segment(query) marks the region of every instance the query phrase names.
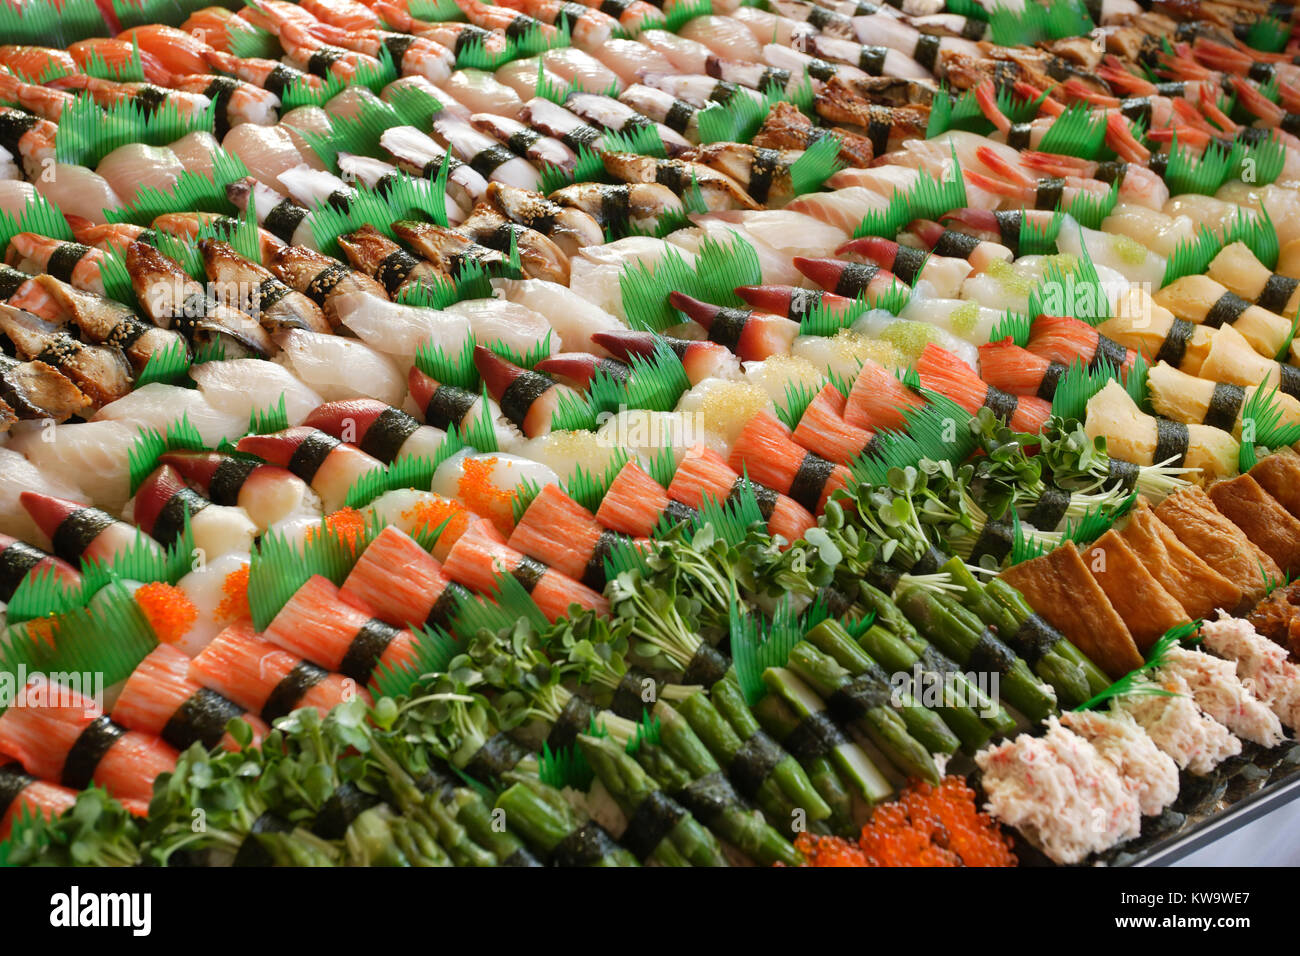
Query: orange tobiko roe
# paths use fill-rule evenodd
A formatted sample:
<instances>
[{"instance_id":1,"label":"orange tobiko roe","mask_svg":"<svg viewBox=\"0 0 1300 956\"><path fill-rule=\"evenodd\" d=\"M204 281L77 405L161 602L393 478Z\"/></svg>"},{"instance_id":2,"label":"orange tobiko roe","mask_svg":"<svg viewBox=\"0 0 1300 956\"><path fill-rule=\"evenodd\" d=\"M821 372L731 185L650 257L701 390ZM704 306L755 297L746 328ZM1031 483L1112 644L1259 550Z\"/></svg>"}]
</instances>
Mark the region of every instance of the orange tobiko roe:
<instances>
[{"instance_id":1,"label":"orange tobiko roe","mask_svg":"<svg viewBox=\"0 0 1300 956\"><path fill-rule=\"evenodd\" d=\"M499 461L494 457L480 459L466 458L463 463L463 474L457 485L458 498L474 513L491 521L504 537L509 537L514 528L513 504L515 497L514 491L502 491L492 482L492 472Z\"/></svg>"},{"instance_id":2,"label":"orange tobiko roe","mask_svg":"<svg viewBox=\"0 0 1300 956\"><path fill-rule=\"evenodd\" d=\"M366 532L366 519L360 511L350 507L345 507L323 517L324 525L332 531L337 538L348 543L351 551L355 556L358 543ZM313 526L306 530L305 539L312 542L320 533L320 526Z\"/></svg>"},{"instance_id":3,"label":"orange tobiko roe","mask_svg":"<svg viewBox=\"0 0 1300 956\"><path fill-rule=\"evenodd\" d=\"M189 630L198 618L198 609L183 590L165 582L151 582L141 586L135 593L136 602L142 610L160 641L169 644L179 641Z\"/></svg>"},{"instance_id":4,"label":"orange tobiko roe","mask_svg":"<svg viewBox=\"0 0 1300 956\"><path fill-rule=\"evenodd\" d=\"M226 575L222 585L223 598L214 613L214 620L219 623L230 622L251 616L251 612L248 599L249 565L243 565Z\"/></svg>"},{"instance_id":5,"label":"orange tobiko roe","mask_svg":"<svg viewBox=\"0 0 1300 956\"><path fill-rule=\"evenodd\" d=\"M1017 861L1011 850L1011 842L993 819L975 808L975 794L959 776L946 776L937 787L924 782L912 782L897 801L877 807L856 843L837 837L824 837L803 833L796 838L795 847L805 856L808 866L1015 866Z\"/></svg>"}]
</instances>

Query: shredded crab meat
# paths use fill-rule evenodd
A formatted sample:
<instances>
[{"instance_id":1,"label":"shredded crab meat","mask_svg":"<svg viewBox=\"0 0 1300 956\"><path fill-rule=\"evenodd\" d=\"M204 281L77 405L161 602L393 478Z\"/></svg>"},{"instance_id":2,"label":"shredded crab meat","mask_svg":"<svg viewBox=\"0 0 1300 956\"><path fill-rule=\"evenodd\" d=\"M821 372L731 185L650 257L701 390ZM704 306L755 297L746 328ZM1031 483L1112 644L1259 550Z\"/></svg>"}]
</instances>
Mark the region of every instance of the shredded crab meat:
<instances>
[{"instance_id":1,"label":"shredded crab meat","mask_svg":"<svg viewBox=\"0 0 1300 956\"><path fill-rule=\"evenodd\" d=\"M1287 649L1259 634L1250 622L1220 612L1220 620L1204 623L1201 630L1205 648L1235 663L1237 675L1245 686L1271 709L1284 725L1293 729L1300 729L1300 668L1289 662Z\"/></svg>"},{"instance_id":2,"label":"shredded crab meat","mask_svg":"<svg viewBox=\"0 0 1300 956\"><path fill-rule=\"evenodd\" d=\"M1062 714L1061 723L1091 743L1103 757L1112 763L1138 801L1142 815L1157 815L1177 798L1179 790L1178 767L1172 758L1163 752L1129 714L1117 709L1110 712L1076 711Z\"/></svg>"},{"instance_id":3,"label":"shredded crab meat","mask_svg":"<svg viewBox=\"0 0 1300 956\"><path fill-rule=\"evenodd\" d=\"M1276 715L1250 692L1237 677L1235 663L1196 650L1176 647L1167 652L1165 661L1158 670L1158 675L1176 674L1186 682L1198 706L1211 717L1240 737L1266 747L1276 746L1284 737L1281 724Z\"/></svg>"},{"instance_id":4,"label":"shredded crab meat","mask_svg":"<svg viewBox=\"0 0 1300 956\"><path fill-rule=\"evenodd\" d=\"M1120 699L1118 706L1137 721L1161 750L1173 758L1180 768L1197 775L1209 774L1223 760L1241 753L1241 741L1224 726L1202 711L1195 702L1191 689L1179 674L1166 675L1159 686L1168 693L1133 694Z\"/></svg>"}]
</instances>

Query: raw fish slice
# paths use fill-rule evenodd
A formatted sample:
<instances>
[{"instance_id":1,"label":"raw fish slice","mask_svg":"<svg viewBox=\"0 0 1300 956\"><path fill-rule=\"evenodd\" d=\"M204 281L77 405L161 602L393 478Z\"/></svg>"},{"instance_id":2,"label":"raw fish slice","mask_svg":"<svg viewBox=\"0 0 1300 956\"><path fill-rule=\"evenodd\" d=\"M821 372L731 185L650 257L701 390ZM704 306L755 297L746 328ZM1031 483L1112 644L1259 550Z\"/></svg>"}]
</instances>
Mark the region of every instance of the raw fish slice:
<instances>
[{"instance_id":1,"label":"raw fish slice","mask_svg":"<svg viewBox=\"0 0 1300 956\"><path fill-rule=\"evenodd\" d=\"M222 142L222 149L239 157L254 178L265 183L276 183L280 174L307 161L295 144L288 130L279 126L266 127L253 124L240 124L227 133Z\"/></svg>"},{"instance_id":2,"label":"raw fish slice","mask_svg":"<svg viewBox=\"0 0 1300 956\"><path fill-rule=\"evenodd\" d=\"M786 205L785 210L807 214L848 234L852 233L868 213L878 210L883 211L888 205L888 199L878 193L863 187L853 186L831 192L807 194L796 198Z\"/></svg>"},{"instance_id":3,"label":"raw fish slice","mask_svg":"<svg viewBox=\"0 0 1300 956\"><path fill-rule=\"evenodd\" d=\"M96 172L104 178L126 204L134 203L140 189L151 187L165 193L171 191L185 168L175 153L165 147L153 147L138 143L129 143L111 151L98 164Z\"/></svg>"},{"instance_id":4,"label":"raw fish slice","mask_svg":"<svg viewBox=\"0 0 1300 956\"><path fill-rule=\"evenodd\" d=\"M633 40L615 38L608 41L598 49L591 51L593 56L619 76L625 85L636 82L639 74L646 71L658 73L670 74L678 72L671 61L661 53L651 47Z\"/></svg>"},{"instance_id":5,"label":"raw fish slice","mask_svg":"<svg viewBox=\"0 0 1300 956\"><path fill-rule=\"evenodd\" d=\"M456 71L438 86L472 113L489 112L517 119L524 102L514 90L497 80L492 73L474 69L462 69Z\"/></svg>"},{"instance_id":6,"label":"raw fish slice","mask_svg":"<svg viewBox=\"0 0 1300 956\"><path fill-rule=\"evenodd\" d=\"M1166 266L1166 259L1127 236L1110 234L1082 227L1067 214L1063 220L1057 243L1059 252L1074 255L1087 255L1096 265L1112 267L1130 281L1154 289L1162 287Z\"/></svg>"},{"instance_id":7,"label":"raw fish slice","mask_svg":"<svg viewBox=\"0 0 1300 956\"><path fill-rule=\"evenodd\" d=\"M12 447L0 447L0 532L47 549L50 541L39 529L18 499L23 491L37 490L55 497L74 500L87 504L91 503L90 497L82 491L77 483L60 475L48 472ZM85 474L72 471L74 478L86 478ZM124 456L130 443L119 446Z\"/></svg>"},{"instance_id":8,"label":"raw fish slice","mask_svg":"<svg viewBox=\"0 0 1300 956\"><path fill-rule=\"evenodd\" d=\"M588 351L601 356L609 354L603 347L593 341L592 336L605 331L617 331L626 328L617 318L565 286L539 279L511 280L494 280L494 287L508 301L534 310L546 318L556 337L552 341L554 351Z\"/></svg>"},{"instance_id":9,"label":"raw fish slice","mask_svg":"<svg viewBox=\"0 0 1300 956\"><path fill-rule=\"evenodd\" d=\"M187 171L198 173L212 177L212 161L216 150L220 148L219 140L206 130L197 130L169 144L168 148Z\"/></svg>"},{"instance_id":10,"label":"raw fish slice","mask_svg":"<svg viewBox=\"0 0 1300 956\"><path fill-rule=\"evenodd\" d=\"M695 222L701 225L703 219L724 223L737 228L744 234L789 257L796 255L814 257L831 255L836 247L843 243L848 234L836 226L819 220L815 217L787 208L779 210L734 210L711 213L692 217Z\"/></svg>"},{"instance_id":11,"label":"raw fish slice","mask_svg":"<svg viewBox=\"0 0 1300 956\"><path fill-rule=\"evenodd\" d=\"M82 166L58 163L49 168L49 176L39 176L35 183L36 190L61 209L76 210L78 214L98 225L108 221L104 214L106 210L120 209L124 204L122 199L104 177Z\"/></svg>"},{"instance_id":12,"label":"raw fish slice","mask_svg":"<svg viewBox=\"0 0 1300 956\"><path fill-rule=\"evenodd\" d=\"M335 297L334 302L340 321L370 347L389 356L404 373L409 368L420 345L426 342L441 346L450 355L464 342L470 330L470 321L465 317L443 311L399 304L360 292L348 292Z\"/></svg>"},{"instance_id":13,"label":"raw fish slice","mask_svg":"<svg viewBox=\"0 0 1300 956\"><path fill-rule=\"evenodd\" d=\"M84 484L91 504L117 515L130 494L128 452L138 436L136 429L115 421L60 424L49 429L35 428L13 429L7 447L26 456L29 461L38 467L44 479L31 485L35 490L49 483L77 488Z\"/></svg>"},{"instance_id":14,"label":"raw fish slice","mask_svg":"<svg viewBox=\"0 0 1300 956\"><path fill-rule=\"evenodd\" d=\"M373 398L395 406L400 405L405 395L405 376L391 359L361 342L335 335L325 335L299 330L287 330L276 337L284 353L278 358L304 383L327 401L364 397Z\"/></svg>"},{"instance_id":15,"label":"raw fish slice","mask_svg":"<svg viewBox=\"0 0 1300 956\"><path fill-rule=\"evenodd\" d=\"M548 354L560 350L560 344L545 315L517 302L489 298L463 300L448 306L444 312L467 322L478 344L488 345L498 342L508 345L522 356L544 343L549 335L549 348L544 351ZM463 341L462 335L456 340L457 344Z\"/></svg>"},{"instance_id":16,"label":"raw fish slice","mask_svg":"<svg viewBox=\"0 0 1300 956\"><path fill-rule=\"evenodd\" d=\"M0 212L5 212L17 219L25 210L28 204L37 195L37 190L32 184L19 179L6 179L0 178Z\"/></svg>"},{"instance_id":17,"label":"raw fish slice","mask_svg":"<svg viewBox=\"0 0 1300 956\"><path fill-rule=\"evenodd\" d=\"M94 416L94 421L116 421L134 428L151 428L164 434L168 426L178 422L184 417L198 430L206 445L214 447L224 438L235 440L247 431L248 417L237 415L224 408L215 406L199 390L160 383L150 383L136 389L124 397L101 408Z\"/></svg>"},{"instance_id":18,"label":"raw fish slice","mask_svg":"<svg viewBox=\"0 0 1300 956\"><path fill-rule=\"evenodd\" d=\"M567 47L547 51L542 55L541 60L546 69L561 77L565 85L576 84L588 92L597 93L604 93L611 89L621 90L623 85L616 73L586 51L573 47Z\"/></svg>"},{"instance_id":19,"label":"raw fish slice","mask_svg":"<svg viewBox=\"0 0 1300 956\"><path fill-rule=\"evenodd\" d=\"M386 85L380 94L380 98L388 103L399 90L406 88L415 88L432 97L439 103L446 114L466 119L474 112L461 103L448 92L435 85L423 76L403 76Z\"/></svg>"},{"instance_id":20,"label":"raw fish slice","mask_svg":"<svg viewBox=\"0 0 1300 956\"><path fill-rule=\"evenodd\" d=\"M536 95L537 86L540 79L550 83L552 88L561 89L568 84L562 77L543 66L542 60L538 55L512 61L501 66L494 73L495 79L511 89L524 101Z\"/></svg>"},{"instance_id":21,"label":"raw fish slice","mask_svg":"<svg viewBox=\"0 0 1300 956\"><path fill-rule=\"evenodd\" d=\"M248 421L253 412L276 408L283 395L289 425L299 425L310 412L326 400L296 377L281 364L253 359L239 359L204 363L191 367L190 374L204 396L213 407Z\"/></svg>"},{"instance_id":22,"label":"raw fish slice","mask_svg":"<svg viewBox=\"0 0 1300 956\"><path fill-rule=\"evenodd\" d=\"M730 17L707 15L694 18L686 23L678 32L683 38L697 42L707 47L718 56L750 62L761 60L761 45L750 28L744 23Z\"/></svg>"},{"instance_id":23,"label":"raw fish slice","mask_svg":"<svg viewBox=\"0 0 1300 956\"><path fill-rule=\"evenodd\" d=\"M623 306L619 278L625 266L635 262L654 268L669 252L678 256L689 265L693 265L696 257L693 253L660 239L643 236L633 236L603 245L586 247L576 256L571 259L570 289L622 321L627 321Z\"/></svg>"}]
</instances>

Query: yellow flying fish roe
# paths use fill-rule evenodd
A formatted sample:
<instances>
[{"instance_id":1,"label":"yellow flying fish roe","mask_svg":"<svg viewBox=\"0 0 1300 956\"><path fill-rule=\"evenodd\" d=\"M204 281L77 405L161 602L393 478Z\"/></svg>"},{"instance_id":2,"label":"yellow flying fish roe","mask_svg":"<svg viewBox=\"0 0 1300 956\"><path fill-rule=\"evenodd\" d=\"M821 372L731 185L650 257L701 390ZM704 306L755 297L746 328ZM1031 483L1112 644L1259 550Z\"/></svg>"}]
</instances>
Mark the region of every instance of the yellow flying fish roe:
<instances>
[{"instance_id":1,"label":"yellow flying fish roe","mask_svg":"<svg viewBox=\"0 0 1300 956\"><path fill-rule=\"evenodd\" d=\"M986 269L986 273L992 278L997 281L1002 291L1012 297L1026 296L1030 293L1032 285L1030 281L1014 269L1010 263L1000 260L993 260Z\"/></svg>"},{"instance_id":2,"label":"yellow flying fish roe","mask_svg":"<svg viewBox=\"0 0 1300 956\"><path fill-rule=\"evenodd\" d=\"M960 337L965 337L973 331L979 319L979 306L977 302L971 301L955 308L949 317L953 333Z\"/></svg>"},{"instance_id":3,"label":"yellow flying fish roe","mask_svg":"<svg viewBox=\"0 0 1300 956\"><path fill-rule=\"evenodd\" d=\"M704 395L699 407L704 427L712 431L725 432L737 422L741 427L758 412L767 408L770 400L766 392L756 384L745 382L719 382Z\"/></svg>"},{"instance_id":4,"label":"yellow flying fish roe","mask_svg":"<svg viewBox=\"0 0 1300 956\"><path fill-rule=\"evenodd\" d=\"M1122 235L1117 235L1112 238L1112 247L1118 257L1127 264L1134 265L1139 265L1146 261L1148 250L1142 244L1130 237Z\"/></svg>"},{"instance_id":5,"label":"yellow flying fish roe","mask_svg":"<svg viewBox=\"0 0 1300 956\"><path fill-rule=\"evenodd\" d=\"M887 327L881 335L884 340L894 346L908 362L916 361L927 344L936 339L936 328L926 323L904 320L900 320Z\"/></svg>"},{"instance_id":6,"label":"yellow flying fish roe","mask_svg":"<svg viewBox=\"0 0 1300 956\"><path fill-rule=\"evenodd\" d=\"M790 355L773 355L753 367L746 373L746 377L762 387L773 401L780 402L785 401L787 388L803 385L815 392L819 391L826 377L813 363L802 357Z\"/></svg>"}]
</instances>

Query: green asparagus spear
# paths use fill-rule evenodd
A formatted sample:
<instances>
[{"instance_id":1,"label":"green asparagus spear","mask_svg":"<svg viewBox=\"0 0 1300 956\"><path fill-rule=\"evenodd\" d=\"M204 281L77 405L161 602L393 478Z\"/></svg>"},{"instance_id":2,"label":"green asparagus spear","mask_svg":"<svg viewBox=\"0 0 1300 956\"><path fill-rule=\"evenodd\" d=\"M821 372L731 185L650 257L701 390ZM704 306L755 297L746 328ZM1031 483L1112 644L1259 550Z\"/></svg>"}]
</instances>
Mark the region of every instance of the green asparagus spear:
<instances>
[{"instance_id":1,"label":"green asparagus spear","mask_svg":"<svg viewBox=\"0 0 1300 956\"><path fill-rule=\"evenodd\" d=\"M411 862L399 847L391 822L392 814L386 805L380 804L362 812L352 822L344 835L344 844L347 850L349 864L356 866L372 866L397 867L410 866Z\"/></svg>"},{"instance_id":2,"label":"green asparagus spear","mask_svg":"<svg viewBox=\"0 0 1300 956\"><path fill-rule=\"evenodd\" d=\"M627 850L617 845L606 832L565 800L562 794L538 780L511 773L506 778L513 783L497 797L496 807L505 812L508 825L522 835L534 849L557 865L592 867L618 867L639 865L634 856Z\"/></svg>"},{"instance_id":3,"label":"green asparagus spear","mask_svg":"<svg viewBox=\"0 0 1300 956\"><path fill-rule=\"evenodd\" d=\"M660 787L635 760L610 739L579 734L577 744L602 783L629 820L628 830L622 836L622 842L644 859L650 859L663 865L700 866L726 866L727 862L714 836Z\"/></svg>"},{"instance_id":4,"label":"green asparagus spear","mask_svg":"<svg viewBox=\"0 0 1300 956\"><path fill-rule=\"evenodd\" d=\"M829 757L830 749L809 735L797 734L801 719L782 698L773 693L768 693L754 706L754 713L763 728L791 752L803 767L810 781L831 810L831 815L826 821L832 832L843 836L853 830L852 809L852 796ZM804 741L805 746L796 746L798 741Z\"/></svg>"},{"instance_id":5,"label":"green asparagus spear","mask_svg":"<svg viewBox=\"0 0 1300 956\"><path fill-rule=\"evenodd\" d=\"M515 834L507 828L500 828L493 825L491 810L479 793L467 787L458 787L453 790L451 798L456 809L456 818L466 829L474 841L494 854L499 865L512 866L537 866L541 865Z\"/></svg>"}]
</instances>

